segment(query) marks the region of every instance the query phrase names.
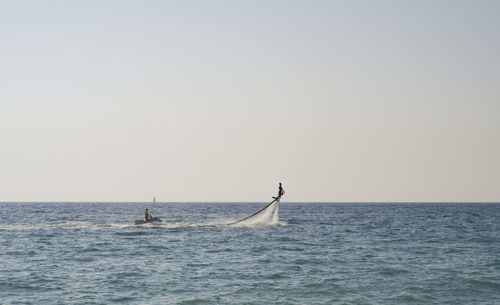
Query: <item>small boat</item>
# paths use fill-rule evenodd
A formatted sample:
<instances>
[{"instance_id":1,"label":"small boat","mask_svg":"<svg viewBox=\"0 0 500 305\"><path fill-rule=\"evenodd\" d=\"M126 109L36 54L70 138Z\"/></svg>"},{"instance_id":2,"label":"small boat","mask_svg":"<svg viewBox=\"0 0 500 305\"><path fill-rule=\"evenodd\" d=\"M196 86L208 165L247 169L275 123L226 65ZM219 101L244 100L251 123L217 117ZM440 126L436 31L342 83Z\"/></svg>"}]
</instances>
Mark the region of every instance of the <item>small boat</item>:
<instances>
[{"instance_id":1,"label":"small boat","mask_svg":"<svg viewBox=\"0 0 500 305\"><path fill-rule=\"evenodd\" d=\"M148 220L144 219L141 219L135 220L135 224L138 225L140 225L148 223L156 224L160 223L164 223L164 221L157 217L152 217L150 214ZM156 201L154 196L153 201L153 207ZM148 210L147 208L146 210Z\"/></svg>"},{"instance_id":2,"label":"small boat","mask_svg":"<svg viewBox=\"0 0 500 305\"><path fill-rule=\"evenodd\" d=\"M153 217L153 218L147 221L145 219L141 219L135 220L135 224L138 225L140 225L148 223L156 224L163 223L163 222L164 221L157 217Z\"/></svg>"}]
</instances>

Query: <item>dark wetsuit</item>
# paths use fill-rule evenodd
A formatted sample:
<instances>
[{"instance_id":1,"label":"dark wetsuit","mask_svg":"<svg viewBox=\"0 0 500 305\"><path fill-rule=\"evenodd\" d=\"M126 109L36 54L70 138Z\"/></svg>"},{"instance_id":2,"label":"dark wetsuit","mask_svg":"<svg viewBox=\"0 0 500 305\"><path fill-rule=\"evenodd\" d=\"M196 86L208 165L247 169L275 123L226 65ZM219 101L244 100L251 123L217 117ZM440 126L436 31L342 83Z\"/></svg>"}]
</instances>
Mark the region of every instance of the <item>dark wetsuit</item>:
<instances>
[{"instance_id":1,"label":"dark wetsuit","mask_svg":"<svg viewBox=\"0 0 500 305\"><path fill-rule=\"evenodd\" d=\"M284 195L285 192L281 185L279 185L278 197L282 197L280 196Z\"/></svg>"},{"instance_id":2,"label":"dark wetsuit","mask_svg":"<svg viewBox=\"0 0 500 305\"><path fill-rule=\"evenodd\" d=\"M150 216L148 212L146 210L145 215L145 220L147 223L150 219Z\"/></svg>"}]
</instances>

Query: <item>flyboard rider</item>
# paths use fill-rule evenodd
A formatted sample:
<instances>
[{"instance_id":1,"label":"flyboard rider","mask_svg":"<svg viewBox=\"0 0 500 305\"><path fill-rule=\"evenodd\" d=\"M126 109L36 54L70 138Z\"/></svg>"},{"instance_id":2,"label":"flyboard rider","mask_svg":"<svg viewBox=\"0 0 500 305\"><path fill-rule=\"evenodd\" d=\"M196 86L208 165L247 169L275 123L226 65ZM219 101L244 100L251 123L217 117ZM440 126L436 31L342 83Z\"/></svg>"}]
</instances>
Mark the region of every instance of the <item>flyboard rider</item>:
<instances>
[{"instance_id":1,"label":"flyboard rider","mask_svg":"<svg viewBox=\"0 0 500 305\"><path fill-rule=\"evenodd\" d=\"M281 181L279 184L278 194L277 197L271 197L274 199L279 201L281 197L285 194L285 192L282 186Z\"/></svg>"}]
</instances>

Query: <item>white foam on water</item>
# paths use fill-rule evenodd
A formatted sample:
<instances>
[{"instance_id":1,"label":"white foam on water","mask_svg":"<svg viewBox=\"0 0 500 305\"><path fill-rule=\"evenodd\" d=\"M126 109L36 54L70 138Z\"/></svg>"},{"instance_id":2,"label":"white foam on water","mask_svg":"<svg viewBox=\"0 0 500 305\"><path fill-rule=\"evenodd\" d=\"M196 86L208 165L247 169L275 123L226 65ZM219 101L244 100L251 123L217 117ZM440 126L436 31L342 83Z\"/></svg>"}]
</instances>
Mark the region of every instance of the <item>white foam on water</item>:
<instances>
[{"instance_id":1,"label":"white foam on water","mask_svg":"<svg viewBox=\"0 0 500 305\"><path fill-rule=\"evenodd\" d=\"M279 222L279 200L276 205L276 207L273 213L273 215L271 221L272 224L278 224Z\"/></svg>"},{"instance_id":2,"label":"white foam on water","mask_svg":"<svg viewBox=\"0 0 500 305\"><path fill-rule=\"evenodd\" d=\"M66 222L49 224L44 224L28 225L24 224L6 225L1 225L0 230L27 230L50 229L58 229L56 228L65 229L86 229L90 230L101 229L120 229L124 228L133 227L133 225L125 224L95 224L88 222L83 222L70 221Z\"/></svg>"}]
</instances>

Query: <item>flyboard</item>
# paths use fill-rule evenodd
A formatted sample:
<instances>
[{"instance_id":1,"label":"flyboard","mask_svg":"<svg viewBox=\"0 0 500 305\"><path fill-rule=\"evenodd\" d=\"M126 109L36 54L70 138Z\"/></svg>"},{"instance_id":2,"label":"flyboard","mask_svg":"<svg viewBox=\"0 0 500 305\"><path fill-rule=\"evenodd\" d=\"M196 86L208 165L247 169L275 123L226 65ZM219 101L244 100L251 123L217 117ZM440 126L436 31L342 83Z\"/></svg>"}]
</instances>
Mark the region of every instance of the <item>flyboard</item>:
<instances>
[{"instance_id":1,"label":"flyboard","mask_svg":"<svg viewBox=\"0 0 500 305\"><path fill-rule=\"evenodd\" d=\"M274 200L269 203L263 208L255 213L249 216L234 222L225 225L231 226L229 225L235 225L243 222L263 212L264 211L273 204L275 203L278 205L280 201L281 196L277 196L279 197L272 197Z\"/></svg>"}]
</instances>

